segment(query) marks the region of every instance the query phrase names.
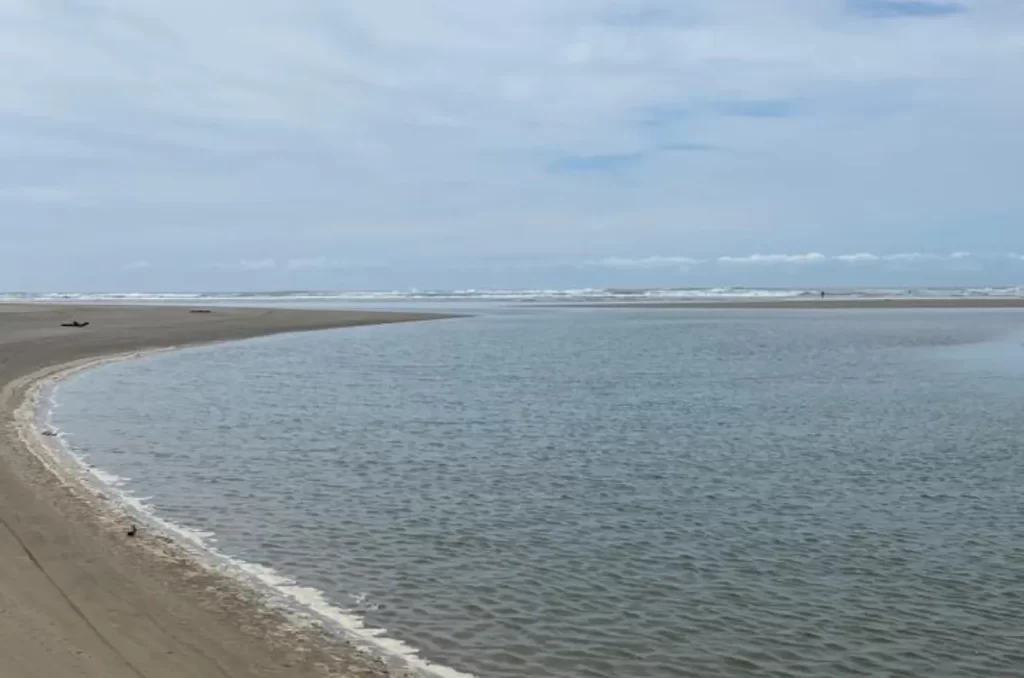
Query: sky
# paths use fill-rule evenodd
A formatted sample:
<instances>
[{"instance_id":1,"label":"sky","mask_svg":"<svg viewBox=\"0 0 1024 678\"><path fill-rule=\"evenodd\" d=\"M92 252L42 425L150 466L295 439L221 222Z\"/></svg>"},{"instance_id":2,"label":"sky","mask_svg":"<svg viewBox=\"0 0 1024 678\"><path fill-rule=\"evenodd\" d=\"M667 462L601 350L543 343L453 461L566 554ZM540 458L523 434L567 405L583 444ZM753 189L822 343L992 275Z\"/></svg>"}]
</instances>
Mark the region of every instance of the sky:
<instances>
[{"instance_id":1,"label":"sky","mask_svg":"<svg viewBox=\"0 0 1024 678\"><path fill-rule=\"evenodd\" d=\"M1008 285L1024 283L1024 6L1020 0L431 0L217 0L0 0L0 291L151 291L649 286Z\"/></svg>"}]
</instances>

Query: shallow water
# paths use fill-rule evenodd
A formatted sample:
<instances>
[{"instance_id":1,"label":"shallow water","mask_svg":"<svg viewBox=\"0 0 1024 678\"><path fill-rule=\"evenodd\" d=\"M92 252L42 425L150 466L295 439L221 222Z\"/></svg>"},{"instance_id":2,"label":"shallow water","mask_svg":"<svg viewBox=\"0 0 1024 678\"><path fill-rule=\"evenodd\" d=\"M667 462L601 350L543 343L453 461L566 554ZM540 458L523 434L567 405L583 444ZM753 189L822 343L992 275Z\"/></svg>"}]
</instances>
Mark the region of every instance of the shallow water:
<instances>
[{"instance_id":1,"label":"shallow water","mask_svg":"<svg viewBox=\"0 0 1024 678\"><path fill-rule=\"evenodd\" d=\"M1024 313L1009 311L832 312L517 310L462 320L283 336L164 354L83 373L60 387L55 421L90 462L121 476L165 518L214 534L221 551L276 569L320 590L435 661L485 677L834 676L1018 676L1024 663L1024 423L1020 406L1024 392Z\"/></svg>"}]
</instances>

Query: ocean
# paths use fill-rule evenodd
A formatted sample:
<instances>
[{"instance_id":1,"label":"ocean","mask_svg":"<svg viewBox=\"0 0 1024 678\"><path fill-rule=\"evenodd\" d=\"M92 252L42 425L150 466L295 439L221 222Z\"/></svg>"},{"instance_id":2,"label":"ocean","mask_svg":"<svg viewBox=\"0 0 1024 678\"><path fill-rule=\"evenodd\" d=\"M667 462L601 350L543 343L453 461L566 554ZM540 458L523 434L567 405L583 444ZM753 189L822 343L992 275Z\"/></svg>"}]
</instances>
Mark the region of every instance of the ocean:
<instances>
[{"instance_id":1,"label":"ocean","mask_svg":"<svg viewBox=\"0 0 1024 678\"><path fill-rule=\"evenodd\" d=\"M1024 313L1014 310L821 311L572 309L494 303L473 307L475 318L287 335L156 354L79 373L57 388L43 417L61 432L61 440L121 496L194 537L269 585L284 585L380 652L422 657L439 676L587 678L913 676L1019 676L1024 662L1024 342Z\"/></svg>"},{"instance_id":2,"label":"ocean","mask_svg":"<svg viewBox=\"0 0 1024 678\"><path fill-rule=\"evenodd\" d=\"M348 291L271 291L224 293L153 293L147 292L93 293L0 293L0 301L111 302L210 303L245 304L260 303L302 303L391 304L404 302L445 304L454 302L464 306L468 303L561 303L656 302L763 299L768 300L797 299L818 296L821 290L796 288L706 287L684 288L635 288L523 289L497 290L491 289L433 290L410 289L404 290ZM1024 298L1024 287L1018 286L984 287L927 287L905 288L870 287L825 288L829 298L846 299L994 298Z\"/></svg>"}]
</instances>

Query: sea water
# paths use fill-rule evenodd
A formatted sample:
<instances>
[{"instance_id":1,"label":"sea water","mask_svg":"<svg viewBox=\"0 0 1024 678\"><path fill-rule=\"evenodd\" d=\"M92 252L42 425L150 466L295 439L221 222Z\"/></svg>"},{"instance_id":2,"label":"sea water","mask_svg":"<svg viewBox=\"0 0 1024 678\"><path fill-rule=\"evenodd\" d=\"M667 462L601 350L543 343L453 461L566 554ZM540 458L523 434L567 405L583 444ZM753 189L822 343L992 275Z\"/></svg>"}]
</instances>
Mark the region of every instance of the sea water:
<instances>
[{"instance_id":1,"label":"sea water","mask_svg":"<svg viewBox=\"0 0 1024 678\"><path fill-rule=\"evenodd\" d=\"M707 287L682 288L624 288L423 290L419 289L360 291L350 290L328 291L276 291L221 293L158 293L136 292L100 293L0 293L0 299L5 301L134 303L147 302L191 304L241 304L286 302L290 304L343 302L349 304L363 304L415 302L450 303L545 303L672 302L728 300L778 300L816 298L822 290L799 288ZM906 288L864 287L828 288L825 293L832 299L1013 298L1024 297L1024 286L1001 286L997 287L928 287Z\"/></svg>"},{"instance_id":2,"label":"sea water","mask_svg":"<svg viewBox=\"0 0 1024 678\"><path fill-rule=\"evenodd\" d=\"M165 353L80 373L58 389L53 420L73 449L147 502L157 516L213 537L220 552L290 577L435 663L485 678L663 678L679 676L1018 676L1024 666L1024 313L1011 310L812 311L535 309L518 307L456 320L287 335Z\"/></svg>"}]
</instances>

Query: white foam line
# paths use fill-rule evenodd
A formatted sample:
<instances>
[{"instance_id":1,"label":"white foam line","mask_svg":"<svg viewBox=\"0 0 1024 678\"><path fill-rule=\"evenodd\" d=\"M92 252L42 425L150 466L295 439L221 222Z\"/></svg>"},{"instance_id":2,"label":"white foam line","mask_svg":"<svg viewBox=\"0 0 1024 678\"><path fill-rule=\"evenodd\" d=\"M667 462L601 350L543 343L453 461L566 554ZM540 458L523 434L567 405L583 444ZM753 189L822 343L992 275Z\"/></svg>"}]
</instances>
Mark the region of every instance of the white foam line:
<instances>
[{"instance_id":1,"label":"white foam line","mask_svg":"<svg viewBox=\"0 0 1024 678\"><path fill-rule=\"evenodd\" d=\"M275 293L167 294L132 292L113 293L23 294L0 294L0 300L65 303L74 301L91 302L169 302L173 303L226 302L230 303L306 301L399 302L450 301L509 302L651 300L671 299L692 300L712 299L735 300L754 298L795 298L817 295L818 289L787 289L732 287L709 288L670 288L624 289L610 288L543 289L492 289L357 291ZM918 288L853 288L829 291L832 298L955 298L996 297L1019 298L1024 296L1024 287L1006 287Z\"/></svg>"},{"instance_id":2,"label":"white foam line","mask_svg":"<svg viewBox=\"0 0 1024 678\"><path fill-rule=\"evenodd\" d=\"M125 487L128 479L95 467L69 445L65 434L53 426L54 411L59 407L57 392L59 383L86 369L173 349L158 349L74 362L42 375L30 384L25 399L15 412L15 421L20 439L36 458L65 485L83 488L100 498L110 507L126 513L171 538L198 564L241 581L260 594L267 604L285 613L293 624L300 628L319 627L324 621L359 648L430 678L476 678L470 674L422 658L417 649L400 640L386 636L386 629L368 627L359 615L332 603L322 591L302 585L269 567L245 561L222 553L212 545L215 535L175 523L160 517L146 502L149 498L138 497ZM55 436L44 436L38 425L41 420Z\"/></svg>"}]
</instances>

